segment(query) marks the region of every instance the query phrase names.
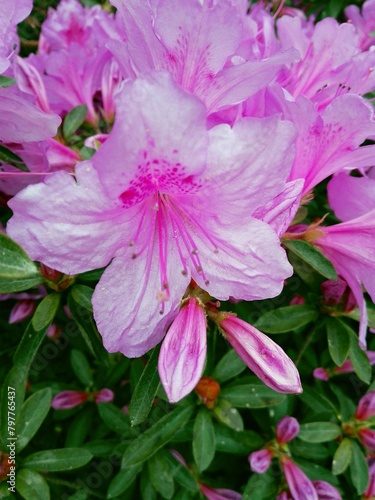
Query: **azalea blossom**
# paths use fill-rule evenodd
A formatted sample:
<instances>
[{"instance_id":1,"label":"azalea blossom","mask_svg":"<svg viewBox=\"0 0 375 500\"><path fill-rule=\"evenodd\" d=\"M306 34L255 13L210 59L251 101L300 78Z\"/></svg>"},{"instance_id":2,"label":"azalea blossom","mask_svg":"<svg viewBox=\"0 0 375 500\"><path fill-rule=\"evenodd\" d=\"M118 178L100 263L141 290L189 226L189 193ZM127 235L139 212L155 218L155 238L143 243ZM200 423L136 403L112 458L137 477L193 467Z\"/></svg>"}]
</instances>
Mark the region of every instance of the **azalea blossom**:
<instances>
[{"instance_id":1,"label":"azalea blossom","mask_svg":"<svg viewBox=\"0 0 375 500\"><path fill-rule=\"evenodd\" d=\"M93 298L94 315L105 346L111 352L120 351L130 357L142 355L159 342L178 311L179 303L192 277L199 286L221 301L231 297L254 300L277 296L291 271L278 237L268 224L252 217L256 210L283 190L293 157L294 127L276 117L261 119L243 118L232 128L224 124L206 130L206 109L199 99L178 87L167 73L156 72L132 82L126 82L117 97L116 120L112 131L92 159L77 166L74 177L66 172L58 172L40 184L29 186L9 202L14 214L7 227L8 234L23 246L32 258L66 274L75 274L109 265L97 286Z\"/></svg>"}]
</instances>

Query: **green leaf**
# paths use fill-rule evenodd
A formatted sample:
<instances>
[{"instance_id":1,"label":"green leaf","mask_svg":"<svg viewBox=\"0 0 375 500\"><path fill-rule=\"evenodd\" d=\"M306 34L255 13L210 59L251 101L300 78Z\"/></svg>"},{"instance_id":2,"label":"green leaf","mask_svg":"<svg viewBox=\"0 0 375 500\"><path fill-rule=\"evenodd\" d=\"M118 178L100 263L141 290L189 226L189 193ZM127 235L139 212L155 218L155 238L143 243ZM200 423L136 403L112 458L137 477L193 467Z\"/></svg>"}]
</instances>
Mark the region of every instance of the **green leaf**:
<instances>
[{"instance_id":1,"label":"green leaf","mask_svg":"<svg viewBox=\"0 0 375 500\"><path fill-rule=\"evenodd\" d=\"M225 400L220 399L213 409L213 413L217 420L235 431L243 431L244 427L243 420L241 415L236 408L233 408L232 404Z\"/></svg>"},{"instance_id":2,"label":"green leaf","mask_svg":"<svg viewBox=\"0 0 375 500\"><path fill-rule=\"evenodd\" d=\"M10 86L16 83L16 80L13 78L8 77L3 75L0 75L0 87L5 88Z\"/></svg>"},{"instance_id":3,"label":"green leaf","mask_svg":"<svg viewBox=\"0 0 375 500\"><path fill-rule=\"evenodd\" d=\"M352 456L353 451L352 440L348 438L344 438L341 442L335 453L333 457L332 468L332 474L337 475L342 474L347 468L351 462Z\"/></svg>"},{"instance_id":4,"label":"green leaf","mask_svg":"<svg viewBox=\"0 0 375 500\"><path fill-rule=\"evenodd\" d=\"M369 328L375 328L375 308L374 304L367 302L366 304L368 320L368 324ZM350 312L346 313L343 313L342 315L350 318L356 320L354 321L360 322L360 317L361 313L359 308L356 308Z\"/></svg>"},{"instance_id":5,"label":"green leaf","mask_svg":"<svg viewBox=\"0 0 375 500\"><path fill-rule=\"evenodd\" d=\"M331 414L336 416L338 410L332 402L332 401L318 391L310 387L304 386L304 391L300 396L299 394L299 399L305 404L315 413L324 413Z\"/></svg>"},{"instance_id":6,"label":"green leaf","mask_svg":"<svg viewBox=\"0 0 375 500\"><path fill-rule=\"evenodd\" d=\"M197 492L199 491L199 486L197 481L191 470L182 465L171 453L165 451L164 456L170 465L174 479L184 488L190 491Z\"/></svg>"},{"instance_id":7,"label":"green leaf","mask_svg":"<svg viewBox=\"0 0 375 500\"><path fill-rule=\"evenodd\" d=\"M118 445L118 439L97 439L99 440L90 441L82 444L82 448L86 449L95 456L100 457L106 457L110 456L113 452L114 448Z\"/></svg>"},{"instance_id":8,"label":"green leaf","mask_svg":"<svg viewBox=\"0 0 375 500\"><path fill-rule=\"evenodd\" d=\"M334 318L327 318L327 324L326 322L327 331L327 335L329 351L332 359L336 365L341 366L347 358L350 350L351 343L349 334L346 328L342 328L342 322Z\"/></svg>"},{"instance_id":9,"label":"green leaf","mask_svg":"<svg viewBox=\"0 0 375 500\"><path fill-rule=\"evenodd\" d=\"M38 332L49 327L54 319L60 303L60 294L52 293L43 298L43 299L39 304L33 316L32 321L32 326L34 330Z\"/></svg>"},{"instance_id":10,"label":"green leaf","mask_svg":"<svg viewBox=\"0 0 375 500\"><path fill-rule=\"evenodd\" d=\"M350 464L350 473L353 484L356 489L358 496L362 495L365 491L369 482L369 473L368 464L366 460L365 456L361 448L356 441L352 440L352 458Z\"/></svg>"},{"instance_id":11,"label":"green leaf","mask_svg":"<svg viewBox=\"0 0 375 500\"><path fill-rule=\"evenodd\" d=\"M338 319L342 325L347 331L350 337L350 347L349 358L352 363L354 371L361 380L367 384L371 382L372 369L369 361L365 352L360 348L359 344L358 335L345 323Z\"/></svg>"},{"instance_id":12,"label":"green leaf","mask_svg":"<svg viewBox=\"0 0 375 500\"><path fill-rule=\"evenodd\" d=\"M260 449L264 443L264 440L255 432L250 430L242 431L236 431L225 425L215 425L215 430L216 450L220 452L235 454L247 455L251 452Z\"/></svg>"},{"instance_id":13,"label":"green leaf","mask_svg":"<svg viewBox=\"0 0 375 500\"><path fill-rule=\"evenodd\" d=\"M143 500L157 500L157 494L149 478L148 471L145 469L142 470L140 481L140 487L141 495Z\"/></svg>"},{"instance_id":14,"label":"green leaf","mask_svg":"<svg viewBox=\"0 0 375 500\"><path fill-rule=\"evenodd\" d=\"M316 461L322 461L331 456L326 446L322 444L313 443L309 442L303 442L297 437L292 443L288 443L289 448L293 455L309 460Z\"/></svg>"},{"instance_id":15,"label":"green leaf","mask_svg":"<svg viewBox=\"0 0 375 500\"><path fill-rule=\"evenodd\" d=\"M294 305L283 307L270 311L269 311L260 317L256 322L254 326L263 332L271 334L285 333L299 328L315 321L319 315L318 311L313 307L306 305Z\"/></svg>"},{"instance_id":16,"label":"green leaf","mask_svg":"<svg viewBox=\"0 0 375 500\"><path fill-rule=\"evenodd\" d=\"M189 406L187 407L178 407L166 415L132 442L126 450L122 460L122 468L124 468L141 463L150 457L171 440L174 434L188 422L194 411L193 407Z\"/></svg>"},{"instance_id":17,"label":"green leaf","mask_svg":"<svg viewBox=\"0 0 375 500\"><path fill-rule=\"evenodd\" d=\"M93 413L94 408L92 406L88 406L80 411L75 417L73 421L70 425L67 433L65 443L65 447L68 448L81 447L90 431L92 429Z\"/></svg>"},{"instance_id":18,"label":"green leaf","mask_svg":"<svg viewBox=\"0 0 375 500\"><path fill-rule=\"evenodd\" d=\"M0 145L0 160L20 170L25 172L29 172L29 170L27 166L26 166L21 158L10 150L1 144Z\"/></svg>"},{"instance_id":19,"label":"green leaf","mask_svg":"<svg viewBox=\"0 0 375 500\"><path fill-rule=\"evenodd\" d=\"M91 299L94 291L91 287L78 284L74 284L71 288L70 292L75 302L84 308L91 312L93 311Z\"/></svg>"},{"instance_id":20,"label":"green leaf","mask_svg":"<svg viewBox=\"0 0 375 500\"><path fill-rule=\"evenodd\" d=\"M37 265L31 260L20 246L3 233L0 233L0 279L14 279L35 278L38 273Z\"/></svg>"},{"instance_id":21,"label":"green leaf","mask_svg":"<svg viewBox=\"0 0 375 500\"><path fill-rule=\"evenodd\" d=\"M291 251L310 266L323 276L330 280L337 280L338 277L335 269L331 262L314 246L309 243L305 241L299 240L287 240L282 243L287 249Z\"/></svg>"},{"instance_id":22,"label":"green leaf","mask_svg":"<svg viewBox=\"0 0 375 500\"><path fill-rule=\"evenodd\" d=\"M27 378L27 370L13 366L5 378L2 388L0 402L0 407L1 411L0 418L0 436L2 444L2 448L6 451L7 439L9 435L8 428L8 411L11 411L16 414L11 416L16 420L24 398ZM13 395L11 391L15 392L15 401L14 399L15 406L14 410L9 408L8 409L9 394Z\"/></svg>"},{"instance_id":23,"label":"green leaf","mask_svg":"<svg viewBox=\"0 0 375 500\"><path fill-rule=\"evenodd\" d=\"M25 468L18 471L16 478L16 488L19 494L26 500L50 500L50 492L48 484L42 476L33 470Z\"/></svg>"},{"instance_id":24,"label":"green leaf","mask_svg":"<svg viewBox=\"0 0 375 500\"><path fill-rule=\"evenodd\" d=\"M71 110L64 119L62 129L63 135L66 140L69 140L71 137L83 123L87 115L88 109L86 105L79 105Z\"/></svg>"},{"instance_id":25,"label":"green leaf","mask_svg":"<svg viewBox=\"0 0 375 500\"><path fill-rule=\"evenodd\" d=\"M95 153L97 151L93 148L85 146L83 146L80 151L80 155L82 160L90 160Z\"/></svg>"},{"instance_id":26,"label":"green leaf","mask_svg":"<svg viewBox=\"0 0 375 500\"><path fill-rule=\"evenodd\" d=\"M48 413L51 406L52 395L50 387L38 391L28 398L22 406L17 422L17 451L20 452L29 442L38 430Z\"/></svg>"},{"instance_id":27,"label":"green leaf","mask_svg":"<svg viewBox=\"0 0 375 500\"><path fill-rule=\"evenodd\" d=\"M10 293L21 292L40 285L45 282L43 275L35 275L34 277L24 278L2 278L0 275L0 294Z\"/></svg>"},{"instance_id":28,"label":"green leaf","mask_svg":"<svg viewBox=\"0 0 375 500\"><path fill-rule=\"evenodd\" d=\"M30 455L23 460L22 465L34 470L49 472L66 471L75 469L86 465L94 457L91 453L85 449L81 448L65 448L63 449L57 449L37 452Z\"/></svg>"},{"instance_id":29,"label":"green leaf","mask_svg":"<svg viewBox=\"0 0 375 500\"><path fill-rule=\"evenodd\" d=\"M114 405L110 403L98 403L98 408L100 416L110 429L111 429L122 436L125 437L133 436L137 434L136 430L131 428L130 422L128 417L118 408Z\"/></svg>"},{"instance_id":30,"label":"green leaf","mask_svg":"<svg viewBox=\"0 0 375 500\"><path fill-rule=\"evenodd\" d=\"M79 381L86 387L91 387L94 383L89 363L85 355L80 351L76 349L72 349L70 356L70 360L72 368Z\"/></svg>"},{"instance_id":31,"label":"green leaf","mask_svg":"<svg viewBox=\"0 0 375 500\"><path fill-rule=\"evenodd\" d=\"M320 443L330 441L335 439L341 435L341 428L337 425L333 423L329 422L313 422L311 423L301 424L299 433L298 438L306 442L313 443Z\"/></svg>"},{"instance_id":32,"label":"green leaf","mask_svg":"<svg viewBox=\"0 0 375 500\"><path fill-rule=\"evenodd\" d=\"M210 412L205 408L202 407L196 416L193 433L193 441L192 446L194 459L199 472L203 472L209 466L213 459L215 454L215 433Z\"/></svg>"},{"instance_id":33,"label":"green leaf","mask_svg":"<svg viewBox=\"0 0 375 500\"><path fill-rule=\"evenodd\" d=\"M335 395L338 401L340 406L340 410L341 420L345 422L351 418L354 414L356 409L356 405L352 399L348 397L346 393L339 388L339 387L332 383L330 383L329 388Z\"/></svg>"},{"instance_id":34,"label":"green leaf","mask_svg":"<svg viewBox=\"0 0 375 500\"><path fill-rule=\"evenodd\" d=\"M276 498L278 489L277 482L277 478L273 472L269 469L263 474L253 474L247 484L242 496L242 500L273 500Z\"/></svg>"},{"instance_id":35,"label":"green leaf","mask_svg":"<svg viewBox=\"0 0 375 500\"><path fill-rule=\"evenodd\" d=\"M149 476L152 484L157 492L159 492L162 497L166 499L172 499L175 489L174 481L172 471L168 462L165 458L163 453L164 452L160 451L148 460L148 466Z\"/></svg>"},{"instance_id":36,"label":"green leaf","mask_svg":"<svg viewBox=\"0 0 375 500\"><path fill-rule=\"evenodd\" d=\"M217 382L221 383L225 382L230 379L235 377L241 373L246 369L246 365L233 349L226 353L216 366L212 374L212 378L214 378Z\"/></svg>"},{"instance_id":37,"label":"green leaf","mask_svg":"<svg viewBox=\"0 0 375 500\"><path fill-rule=\"evenodd\" d=\"M68 306L70 311L91 354L103 365L108 366L109 360L108 352L104 348L93 318L92 312L75 300L76 294L74 295L70 292L68 296ZM83 300L81 295L79 300ZM88 304L86 300L85 305Z\"/></svg>"},{"instance_id":38,"label":"green leaf","mask_svg":"<svg viewBox=\"0 0 375 500\"><path fill-rule=\"evenodd\" d=\"M298 459L294 459L295 462L309 478L313 481L317 480L321 480L326 481L335 486L338 487L340 483L339 482L336 476L333 475L331 471L321 466L306 460Z\"/></svg>"},{"instance_id":39,"label":"green leaf","mask_svg":"<svg viewBox=\"0 0 375 500\"><path fill-rule=\"evenodd\" d=\"M147 418L150 411L157 391L160 383L158 372L158 359L160 348L160 346L154 348L138 382L136 386L130 402L129 411L129 415L132 427L141 423Z\"/></svg>"},{"instance_id":40,"label":"green leaf","mask_svg":"<svg viewBox=\"0 0 375 500\"><path fill-rule=\"evenodd\" d=\"M4 482L0 483L0 500L14 500L14 494L12 491L8 490L9 484L5 483L7 482Z\"/></svg>"},{"instance_id":41,"label":"green leaf","mask_svg":"<svg viewBox=\"0 0 375 500\"><path fill-rule=\"evenodd\" d=\"M121 494L128 488L129 488L134 481L141 470L141 466L137 465L137 466L130 467L117 473L110 483L108 490L107 497L109 499L117 497Z\"/></svg>"},{"instance_id":42,"label":"green leaf","mask_svg":"<svg viewBox=\"0 0 375 500\"><path fill-rule=\"evenodd\" d=\"M254 382L241 385L234 385L228 386L221 391L220 397L228 402L235 407L240 408L263 408L268 406L277 405L285 399L286 395L274 391L262 383L254 380Z\"/></svg>"}]
</instances>

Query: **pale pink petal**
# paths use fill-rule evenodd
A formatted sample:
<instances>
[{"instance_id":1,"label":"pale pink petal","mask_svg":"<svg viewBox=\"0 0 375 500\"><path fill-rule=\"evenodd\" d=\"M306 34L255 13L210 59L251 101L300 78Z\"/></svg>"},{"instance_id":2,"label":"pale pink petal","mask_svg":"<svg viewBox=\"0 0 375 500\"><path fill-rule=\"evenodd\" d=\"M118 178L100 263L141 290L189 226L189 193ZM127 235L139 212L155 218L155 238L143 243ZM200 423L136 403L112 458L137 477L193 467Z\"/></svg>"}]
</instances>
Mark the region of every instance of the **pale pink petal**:
<instances>
[{"instance_id":1,"label":"pale pink petal","mask_svg":"<svg viewBox=\"0 0 375 500\"><path fill-rule=\"evenodd\" d=\"M161 381L170 402L174 403L180 400L192 391L199 381L202 375L206 357L206 322L205 313L203 309L193 297L181 309L174 320L163 341L159 356L158 368Z\"/></svg>"},{"instance_id":2,"label":"pale pink petal","mask_svg":"<svg viewBox=\"0 0 375 500\"><path fill-rule=\"evenodd\" d=\"M288 442L292 440L299 432L300 426L297 420L293 417L285 416L278 422L276 430L276 434L277 440L279 444L283 444Z\"/></svg>"},{"instance_id":3,"label":"pale pink petal","mask_svg":"<svg viewBox=\"0 0 375 500\"><path fill-rule=\"evenodd\" d=\"M327 187L329 203L337 218L347 221L365 214L370 211L375 209L375 179L366 176L362 177L353 177L344 173L340 173L332 178Z\"/></svg>"},{"instance_id":4,"label":"pale pink petal","mask_svg":"<svg viewBox=\"0 0 375 500\"><path fill-rule=\"evenodd\" d=\"M267 471L270 465L273 456L273 452L268 449L262 449L251 453L248 458L250 465L251 470L259 474L262 474Z\"/></svg>"},{"instance_id":5,"label":"pale pink petal","mask_svg":"<svg viewBox=\"0 0 375 500\"><path fill-rule=\"evenodd\" d=\"M18 301L12 309L10 314L9 321L10 324L17 323L22 321L26 319L32 315L35 309L35 300L29 299L24 299Z\"/></svg>"}]
</instances>

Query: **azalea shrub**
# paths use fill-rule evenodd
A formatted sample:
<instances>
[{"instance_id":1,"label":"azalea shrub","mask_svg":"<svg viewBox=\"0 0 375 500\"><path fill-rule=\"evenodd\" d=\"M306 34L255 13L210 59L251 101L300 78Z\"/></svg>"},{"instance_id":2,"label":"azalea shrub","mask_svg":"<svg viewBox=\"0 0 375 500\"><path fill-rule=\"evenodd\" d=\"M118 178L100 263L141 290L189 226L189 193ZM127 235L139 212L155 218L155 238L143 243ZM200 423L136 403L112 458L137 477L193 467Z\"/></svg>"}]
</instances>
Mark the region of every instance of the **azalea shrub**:
<instances>
[{"instance_id":1,"label":"azalea shrub","mask_svg":"<svg viewBox=\"0 0 375 500\"><path fill-rule=\"evenodd\" d=\"M375 2L248 2L244 0L67 0L55 1L7 0L0 3L0 302L1 311L0 498L49 499L91 499L326 500L375 498L375 384L371 375L375 359L375 130L373 103L375 92Z\"/></svg>"}]
</instances>

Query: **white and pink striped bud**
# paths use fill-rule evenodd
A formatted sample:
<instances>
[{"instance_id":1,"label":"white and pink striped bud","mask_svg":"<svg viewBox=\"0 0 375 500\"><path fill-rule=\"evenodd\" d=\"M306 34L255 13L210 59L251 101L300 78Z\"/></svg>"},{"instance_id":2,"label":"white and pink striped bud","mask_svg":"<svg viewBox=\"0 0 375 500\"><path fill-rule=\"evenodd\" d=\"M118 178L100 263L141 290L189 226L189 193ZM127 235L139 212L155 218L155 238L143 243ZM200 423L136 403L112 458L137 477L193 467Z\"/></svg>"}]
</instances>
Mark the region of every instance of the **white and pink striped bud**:
<instances>
[{"instance_id":1,"label":"white and pink striped bud","mask_svg":"<svg viewBox=\"0 0 375 500\"><path fill-rule=\"evenodd\" d=\"M342 498L340 494L336 488L329 483L325 481L319 481L313 481L313 484L318 495L319 500L342 500Z\"/></svg>"},{"instance_id":2,"label":"white and pink striped bud","mask_svg":"<svg viewBox=\"0 0 375 500\"><path fill-rule=\"evenodd\" d=\"M9 324L19 323L28 318L32 315L35 309L35 300L29 299L23 299L18 301L12 309L10 315L9 320Z\"/></svg>"},{"instance_id":3,"label":"white and pink striped bud","mask_svg":"<svg viewBox=\"0 0 375 500\"><path fill-rule=\"evenodd\" d=\"M276 434L277 442L281 445L286 443L292 440L299 432L300 426L297 420L293 417L285 416L278 422L276 430Z\"/></svg>"},{"instance_id":4,"label":"white and pink striped bud","mask_svg":"<svg viewBox=\"0 0 375 500\"><path fill-rule=\"evenodd\" d=\"M240 357L255 374L268 386L277 392L297 394L303 393L298 371L292 360L288 357L281 347L264 334L251 325L233 315L226 313L219 313L216 320L223 331L227 339Z\"/></svg>"},{"instance_id":5,"label":"white and pink striped bud","mask_svg":"<svg viewBox=\"0 0 375 500\"><path fill-rule=\"evenodd\" d=\"M256 451L251 453L248 458L251 470L256 473L261 474L267 471L270 465L273 456L273 452L271 450L263 448L263 449Z\"/></svg>"},{"instance_id":6,"label":"white and pink striped bud","mask_svg":"<svg viewBox=\"0 0 375 500\"><path fill-rule=\"evenodd\" d=\"M67 390L59 393L53 398L51 405L56 410L60 410L71 409L85 402L88 398L89 394L85 392L72 390Z\"/></svg>"},{"instance_id":7,"label":"white and pink striped bud","mask_svg":"<svg viewBox=\"0 0 375 500\"><path fill-rule=\"evenodd\" d=\"M207 346L206 337L206 316L203 308L196 298L190 298L182 307L168 331L165 337L160 351L158 363L158 368L161 381L170 402L174 403L180 400L192 391L198 383L202 375L206 357L206 350Z\"/></svg>"},{"instance_id":8,"label":"white and pink striped bud","mask_svg":"<svg viewBox=\"0 0 375 500\"><path fill-rule=\"evenodd\" d=\"M318 494L312 482L305 474L287 455L283 455L280 459L281 466L283 471L289 488L293 498L300 500L319 500Z\"/></svg>"},{"instance_id":9,"label":"white and pink striped bud","mask_svg":"<svg viewBox=\"0 0 375 500\"><path fill-rule=\"evenodd\" d=\"M363 396L360 400L356 409L355 418L360 421L367 420L375 416L375 391L370 391Z\"/></svg>"},{"instance_id":10,"label":"white and pink striped bud","mask_svg":"<svg viewBox=\"0 0 375 500\"><path fill-rule=\"evenodd\" d=\"M364 428L359 430L358 431L358 437L361 442L365 448L369 449L367 450L375 451L375 430L373 430L368 428Z\"/></svg>"}]
</instances>

